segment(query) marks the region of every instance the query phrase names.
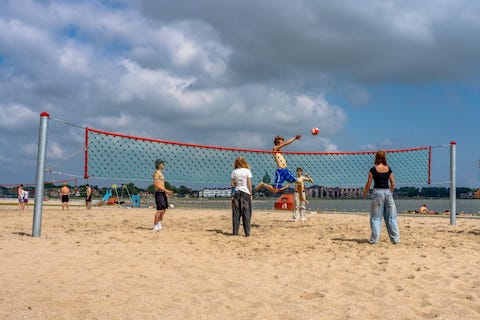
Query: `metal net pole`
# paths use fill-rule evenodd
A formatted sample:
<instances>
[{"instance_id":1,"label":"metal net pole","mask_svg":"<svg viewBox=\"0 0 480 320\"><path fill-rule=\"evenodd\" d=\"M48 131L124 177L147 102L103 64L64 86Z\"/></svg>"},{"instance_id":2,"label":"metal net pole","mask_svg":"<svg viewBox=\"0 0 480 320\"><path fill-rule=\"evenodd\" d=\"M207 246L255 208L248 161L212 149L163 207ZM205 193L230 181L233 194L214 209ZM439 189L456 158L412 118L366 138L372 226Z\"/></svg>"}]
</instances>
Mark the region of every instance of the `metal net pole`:
<instances>
[{"instance_id":1,"label":"metal net pole","mask_svg":"<svg viewBox=\"0 0 480 320\"><path fill-rule=\"evenodd\" d=\"M45 168L46 152L47 143L48 123L49 114L45 112L40 114L40 122L39 137L38 146L37 163L36 182L34 204L34 211L32 233L32 237L39 237L41 233L41 227L42 213L43 201L44 179Z\"/></svg>"},{"instance_id":2,"label":"metal net pole","mask_svg":"<svg viewBox=\"0 0 480 320\"><path fill-rule=\"evenodd\" d=\"M455 226L456 222L456 142L452 141L450 144L450 203L451 206L450 211L450 224Z\"/></svg>"}]
</instances>

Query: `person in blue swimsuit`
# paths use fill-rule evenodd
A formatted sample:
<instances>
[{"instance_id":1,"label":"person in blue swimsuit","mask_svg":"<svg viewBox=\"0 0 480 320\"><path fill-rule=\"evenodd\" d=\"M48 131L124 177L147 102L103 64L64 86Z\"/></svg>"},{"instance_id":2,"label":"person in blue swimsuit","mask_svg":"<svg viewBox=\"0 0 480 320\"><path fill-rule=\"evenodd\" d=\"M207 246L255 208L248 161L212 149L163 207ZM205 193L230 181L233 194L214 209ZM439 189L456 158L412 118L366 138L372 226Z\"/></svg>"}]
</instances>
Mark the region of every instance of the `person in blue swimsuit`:
<instances>
[{"instance_id":1,"label":"person in blue swimsuit","mask_svg":"<svg viewBox=\"0 0 480 320\"><path fill-rule=\"evenodd\" d=\"M370 219L371 235L369 243L376 244L379 240L381 231L382 217L383 216L390 240L394 244L400 243L400 234L398 226L396 205L393 197L393 193L395 182L392 170L387 164L386 158L386 154L383 150L379 150L375 154L374 166L369 170L367 181L363 191L363 198L365 198L370 188L373 179L374 182L374 187L372 195Z\"/></svg>"},{"instance_id":2,"label":"person in blue swimsuit","mask_svg":"<svg viewBox=\"0 0 480 320\"><path fill-rule=\"evenodd\" d=\"M292 143L296 140L301 139L302 135L296 135L296 136L286 141L283 136L276 136L274 139L273 156L277 166L275 173L275 179L273 185L270 185L263 182L259 182L255 189L258 191L263 188L264 188L274 193L277 193L284 190L289 187L289 184L283 186L283 182L293 183L297 181L296 175L287 168L287 164L285 159L281 152L280 152L282 148Z\"/></svg>"}]
</instances>

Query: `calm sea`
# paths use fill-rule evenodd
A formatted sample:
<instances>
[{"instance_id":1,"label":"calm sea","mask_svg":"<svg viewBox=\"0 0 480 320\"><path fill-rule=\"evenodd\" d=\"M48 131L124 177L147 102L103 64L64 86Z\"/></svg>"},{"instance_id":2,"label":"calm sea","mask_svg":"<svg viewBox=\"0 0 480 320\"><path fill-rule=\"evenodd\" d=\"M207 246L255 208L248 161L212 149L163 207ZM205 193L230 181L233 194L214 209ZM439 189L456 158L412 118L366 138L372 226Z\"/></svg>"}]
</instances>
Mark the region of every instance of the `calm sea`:
<instances>
[{"instance_id":1,"label":"calm sea","mask_svg":"<svg viewBox=\"0 0 480 320\"><path fill-rule=\"evenodd\" d=\"M309 200L310 202L307 206L307 211L322 211L345 212L363 212L368 213L370 209L370 200L358 199L320 199L317 198ZM450 210L450 199L396 199L397 211L401 213L416 210L425 202L430 210L442 213L446 210ZM179 208L216 208L225 209L230 208L230 199L196 199L174 198L169 201ZM456 208L458 213L480 214L480 199L457 199L456 204ZM273 210L275 199L269 198L267 199L255 199L253 203L253 210Z\"/></svg>"}]
</instances>

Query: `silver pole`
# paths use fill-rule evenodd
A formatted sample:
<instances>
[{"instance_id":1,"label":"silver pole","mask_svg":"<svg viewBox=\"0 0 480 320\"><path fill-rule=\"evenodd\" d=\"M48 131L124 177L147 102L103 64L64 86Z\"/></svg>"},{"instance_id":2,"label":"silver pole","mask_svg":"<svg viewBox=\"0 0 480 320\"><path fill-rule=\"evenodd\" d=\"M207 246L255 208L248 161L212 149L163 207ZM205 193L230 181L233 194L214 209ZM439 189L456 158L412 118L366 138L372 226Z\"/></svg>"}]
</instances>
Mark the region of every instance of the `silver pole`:
<instances>
[{"instance_id":1,"label":"silver pole","mask_svg":"<svg viewBox=\"0 0 480 320\"><path fill-rule=\"evenodd\" d=\"M456 222L456 168L456 142L452 141L450 144L450 224L455 226Z\"/></svg>"},{"instance_id":2,"label":"silver pole","mask_svg":"<svg viewBox=\"0 0 480 320\"><path fill-rule=\"evenodd\" d=\"M34 211L32 233L32 237L39 237L41 233L41 227L42 213L43 201L44 179L46 152L47 142L48 124L49 114L46 112L42 112L40 115L40 124L38 145L37 162L36 182L34 202Z\"/></svg>"}]
</instances>

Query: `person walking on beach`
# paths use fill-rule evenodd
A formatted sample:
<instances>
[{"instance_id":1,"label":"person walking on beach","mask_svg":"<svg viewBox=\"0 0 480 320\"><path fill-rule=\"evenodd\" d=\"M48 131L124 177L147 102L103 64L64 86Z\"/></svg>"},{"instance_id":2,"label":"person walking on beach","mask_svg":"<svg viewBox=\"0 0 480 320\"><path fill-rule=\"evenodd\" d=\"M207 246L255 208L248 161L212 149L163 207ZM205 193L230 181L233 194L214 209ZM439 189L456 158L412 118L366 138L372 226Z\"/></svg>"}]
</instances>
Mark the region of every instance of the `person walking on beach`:
<instances>
[{"instance_id":1,"label":"person walking on beach","mask_svg":"<svg viewBox=\"0 0 480 320\"><path fill-rule=\"evenodd\" d=\"M250 236L250 228L252 212L252 182L251 184L252 174L250 168L246 159L240 156L236 158L234 165L234 169L231 174L231 186L235 191L232 198L232 215L233 235L238 235L240 223L240 218L242 221L245 234L246 237Z\"/></svg>"},{"instance_id":2,"label":"person walking on beach","mask_svg":"<svg viewBox=\"0 0 480 320\"><path fill-rule=\"evenodd\" d=\"M369 170L367 181L363 191L363 198L365 198L370 188L373 179L374 182L374 186L371 203L370 221L371 233L371 237L369 243L376 244L379 240L381 231L382 217L383 216L390 240L394 244L400 243L400 234L398 226L396 205L394 201L393 194L395 183L393 172L389 166L387 165L386 154L383 150L379 150L375 154L374 166Z\"/></svg>"},{"instance_id":3,"label":"person walking on beach","mask_svg":"<svg viewBox=\"0 0 480 320\"><path fill-rule=\"evenodd\" d=\"M163 159L157 159L155 162L155 168L156 170L153 175L153 182L155 190L156 213L154 219L154 225L153 230L158 231L162 230L162 222L165 214L168 207L168 198L171 194L171 190L166 189L165 184L165 179L162 171L165 167Z\"/></svg>"},{"instance_id":4,"label":"person walking on beach","mask_svg":"<svg viewBox=\"0 0 480 320\"><path fill-rule=\"evenodd\" d=\"M18 203L18 207L20 210L24 210L25 208L23 196L23 184L20 184L17 189Z\"/></svg>"},{"instance_id":5,"label":"person walking on beach","mask_svg":"<svg viewBox=\"0 0 480 320\"><path fill-rule=\"evenodd\" d=\"M69 208L69 202L70 190L67 185L65 182L60 190L62 206L62 210L64 211L67 210L68 212Z\"/></svg>"},{"instance_id":6,"label":"person walking on beach","mask_svg":"<svg viewBox=\"0 0 480 320\"><path fill-rule=\"evenodd\" d=\"M274 185L270 185L263 182L259 182L255 189L258 191L263 188L264 188L274 193L277 193L286 189L290 186L289 185L283 186L284 181L291 183L298 181L293 173L287 168L287 164L285 159L281 151L283 147L287 146L297 140L301 139L302 135L296 135L296 136L286 141L283 136L276 136L274 139L273 156L277 166L275 173Z\"/></svg>"},{"instance_id":7,"label":"person walking on beach","mask_svg":"<svg viewBox=\"0 0 480 320\"><path fill-rule=\"evenodd\" d=\"M306 221L305 212L307 201L304 188L304 182L314 182L313 177L312 179L308 173L303 174L303 169L299 167L297 170L297 180L295 183L294 199L295 207L293 215L293 221L296 222L300 219L302 221Z\"/></svg>"},{"instance_id":8,"label":"person walking on beach","mask_svg":"<svg viewBox=\"0 0 480 320\"><path fill-rule=\"evenodd\" d=\"M91 205L92 197L91 199L92 190L89 184L86 184L86 190L85 201L86 209L89 210L91 209Z\"/></svg>"}]
</instances>

